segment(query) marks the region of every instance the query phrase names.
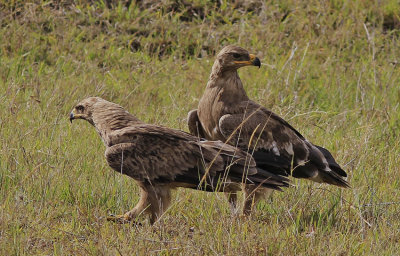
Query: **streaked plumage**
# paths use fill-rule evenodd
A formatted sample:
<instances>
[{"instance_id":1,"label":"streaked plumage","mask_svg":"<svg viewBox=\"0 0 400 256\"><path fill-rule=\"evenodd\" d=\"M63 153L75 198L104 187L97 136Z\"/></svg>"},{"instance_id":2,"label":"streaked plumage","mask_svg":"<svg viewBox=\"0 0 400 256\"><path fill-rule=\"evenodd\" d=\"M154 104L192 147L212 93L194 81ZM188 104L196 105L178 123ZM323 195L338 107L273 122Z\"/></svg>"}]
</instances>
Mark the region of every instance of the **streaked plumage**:
<instances>
[{"instance_id":1,"label":"streaked plumage","mask_svg":"<svg viewBox=\"0 0 400 256\"><path fill-rule=\"evenodd\" d=\"M249 99L236 70L243 66L253 65L260 66L259 59L242 48L235 46L227 46L221 50L214 63L207 86L196 110L192 110L188 115L188 124L190 132L194 135L211 140L220 140L239 147L243 150L252 153L258 167L262 168L279 175L291 175L297 178L303 178L348 188L348 182L342 178L347 176L345 171L338 165L328 150L312 144L288 123L273 112ZM246 195L247 200L253 199Z\"/></svg>"},{"instance_id":2,"label":"streaked plumage","mask_svg":"<svg viewBox=\"0 0 400 256\"><path fill-rule=\"evenodd\" d=\"M236 148L218 141L200 141L197 137L181 131L144 123L118 105L96 97L92 97L84 100L76 106L70 116L71 121L75 119L85 119L94 126L102 139L106 147L105 155L107 162L111 168L132 178L137 182L141 190L141 198L135 208L124 215L115 217L119 220L131 220L141 213L146 212L150 214L152 224L161 215L170 203L170 189L177 187L184 187L209 191L235 191L240 190L242 181L252 187L259 186L279 190L283 186L287 186L287 179L270 173L260 168L256 168L254 160L250 155ZM201 182L204 176L206 182Z\"/></svg>"}]
</instances>

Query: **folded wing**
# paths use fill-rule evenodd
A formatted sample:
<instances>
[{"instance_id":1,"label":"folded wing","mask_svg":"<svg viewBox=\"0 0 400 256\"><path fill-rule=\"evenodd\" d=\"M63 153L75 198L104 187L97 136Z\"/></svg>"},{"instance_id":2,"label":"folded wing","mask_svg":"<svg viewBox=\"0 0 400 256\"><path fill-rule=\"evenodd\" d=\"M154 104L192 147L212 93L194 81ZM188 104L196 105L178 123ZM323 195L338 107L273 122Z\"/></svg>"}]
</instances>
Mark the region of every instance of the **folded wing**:
<instances>
[{"instance_id":1,"label":"folded wing","mask_svg":"<svg viewBox=\"0 0 400 256\"><path fill-rule=\"evenodd\" d=\"M218 141L199 141L196 137L180 131L152 125L144 124L120 130L113 136L112 143L105 153L108 164L115 170L142 182L155 183L172 183L187 187L204 189L204 184L211 185L205 190L214 190L222 181L223 185L242 182L255 184L276 189L282 186L287 186L287 179L257 168L253 158L248 154L238 149Z\"/></svg>"},{"instance_id":2,"label":"folded wing","mask_svg":"<svg viewBox=\"0 0 400 256\"><path fill-rule=\"evenodd\" d=\"M257 164L257 166L279 175L291 175L298 178L307 178L319 182L323 182L343 187L348 187L348 183L341 177L346 177L346 174L336 162L328 150L314 145L308 141L296 130L280 117L252 101L242 103L242 107L238 114L227 114L222 116L219 121L219 131L228 140L230 145L236 145L252 154Z\"/></svg>"}]
</instances>

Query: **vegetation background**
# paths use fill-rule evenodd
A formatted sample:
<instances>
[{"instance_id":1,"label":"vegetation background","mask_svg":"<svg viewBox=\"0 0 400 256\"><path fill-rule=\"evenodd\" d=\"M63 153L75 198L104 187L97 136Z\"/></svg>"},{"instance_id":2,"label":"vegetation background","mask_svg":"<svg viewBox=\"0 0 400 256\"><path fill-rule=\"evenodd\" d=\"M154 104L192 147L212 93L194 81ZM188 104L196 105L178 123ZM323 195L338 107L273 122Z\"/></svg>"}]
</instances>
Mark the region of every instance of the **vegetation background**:
<instances>
[{"instance_id":1,"label":"vegetation background","mask_svg":"<svg viewBox=\"0 0 400 256\"><path fill-rule=\"evenodd\" d=\"M400 157L400 86L399 58L400 52L400 3L395 0L346 0L188 1L156 0L132 1L47 1L0 0L0 255L118 255L147 254L176 255L394 255L400 252ZM133 207L138 198L138 189L130 179L111 171L103 157L104 147L94 129L86 122L69 123L67 117L75 103L88 96L100 96L120 104L146 122L187 130L185 117L188 111L196 107L205 87L215 54L226 44L239 44L258 55L264 65L260 69L248 67L240 70L241 78L250 97L281 115L313 142L328 148L347 171L352 188L345 190L304 181L293 181L294 186L258 205L255 214L246 221L231 215L224 195L178 189L174 194L173 204L159 223L152 227L144 220L142 226L122 225L106 222L105 217L111 213L121 214Z\"/></svg>"}]
</instances>

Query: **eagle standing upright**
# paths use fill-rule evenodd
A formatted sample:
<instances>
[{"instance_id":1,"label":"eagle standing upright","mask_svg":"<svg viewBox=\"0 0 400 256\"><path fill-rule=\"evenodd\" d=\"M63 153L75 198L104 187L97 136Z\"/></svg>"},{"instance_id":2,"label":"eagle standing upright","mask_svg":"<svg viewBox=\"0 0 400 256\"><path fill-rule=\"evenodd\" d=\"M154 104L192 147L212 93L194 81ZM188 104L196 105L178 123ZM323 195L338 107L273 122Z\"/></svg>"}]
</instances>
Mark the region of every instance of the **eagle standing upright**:
<instances>
[{"instance_id":1,"label":"eagle standing upright","mask_svg":"<svg viewBox=\"0 0 400 256\"><path fill-rule=\"evenodd\" d=\"M329 151L322 147L314 145L306 139L286 121L271 111L249 99L237 72L239 68L246 66L261 66L261 62L257 57L241 47L231 45L223 48L217 56L215 61L204 93L199 103L198 108L188 113L188 124L190 132L194 135L211 140L220 140L248 152L252 154L258 167L265 169L275 174L307 179L317 182L332 184L341 187L349 187L348 183L343 177L347 176L346 172L338 165ZM245 189L245 206L243 210L244 214L250 214L254 204L265 191L264 189L258 189L254 191ZM236 205L236 194L231 194L229 199L232 204Z\"/></svg>"}]
</instances>

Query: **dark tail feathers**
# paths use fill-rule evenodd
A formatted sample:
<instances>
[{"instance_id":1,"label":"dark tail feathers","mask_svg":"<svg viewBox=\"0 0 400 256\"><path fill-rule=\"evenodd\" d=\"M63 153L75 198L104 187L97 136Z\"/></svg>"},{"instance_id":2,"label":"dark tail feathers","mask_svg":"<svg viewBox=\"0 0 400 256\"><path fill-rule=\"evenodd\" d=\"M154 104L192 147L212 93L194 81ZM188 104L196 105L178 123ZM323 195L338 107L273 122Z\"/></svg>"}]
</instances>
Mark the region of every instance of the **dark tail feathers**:
<instances>
[{"instance_id":1,"label":"dark tail feathers","mask_svg":"<svg viewBox=\"0 0 400 256\"><path fill-rule=\"evenodd\" d=\"M345 177L347 177L347 173L343 170L335 160L330 152L326 149L322 147L314 145L323 153L323 154L327 161L331 170L332 170L337 174L340 176Z\"/></svg>"}]
</instances>

